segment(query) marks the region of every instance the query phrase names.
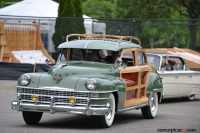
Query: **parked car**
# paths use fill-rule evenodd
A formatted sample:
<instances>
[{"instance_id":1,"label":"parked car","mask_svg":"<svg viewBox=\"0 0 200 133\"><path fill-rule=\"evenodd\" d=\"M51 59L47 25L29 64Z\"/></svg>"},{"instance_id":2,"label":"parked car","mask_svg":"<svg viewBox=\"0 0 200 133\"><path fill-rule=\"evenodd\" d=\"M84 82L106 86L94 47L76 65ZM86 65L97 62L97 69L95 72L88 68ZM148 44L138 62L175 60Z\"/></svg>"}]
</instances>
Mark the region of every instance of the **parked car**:
<instances>
[{"instance_id":1,"label":"parked car","mask_svg":"<svg viewBox=\"0 0 200 133\"><path fill-rule=\"evenodd\" d=\"M119 36L94 34L90 35L84 34L72 34L67 36L67 41L59 45L60 53L56 65L49 69L48 73L30 73L24 74L19 78L17 86L17 99L11 103L12 109L22 111L22 113L25 123L29 125L33 125L38 124L44 112L50 112L51 114L58 113L80 114L90 116L96 116L99 126L104 127L109 127L112 125L114 118L116 112L121 112L133 109L140 109L144 118L151 119L157 115L158 103L162 98L162 81L155 68L147 64L146 54L140 45L132 42L136 41L141 42L138 38L130 36ZM72 37L74 40L69 41Z\"/></svg>"},{"instance_id":2,"label":"parked car","mask_svg":"<svg viewBox=\"0 0 200 133\"><path fill-rule=\"evenodd\" d=\"M196 94L200 94L200 72L198 71L194 71L188 68L187 64L184 58L181 57L177 55L169 54L161 54L151 53L147 53L147 57L149 64L150 65L154 66L158 71L158 72L163 79L163 99L172 98L177 98L179 97L186 98L189 100L194 100ZM168 62L172 62L173 68L173 70L167 70L165 65L166 61L166 57L168 58Z\"/></svg>"}]
</instances>

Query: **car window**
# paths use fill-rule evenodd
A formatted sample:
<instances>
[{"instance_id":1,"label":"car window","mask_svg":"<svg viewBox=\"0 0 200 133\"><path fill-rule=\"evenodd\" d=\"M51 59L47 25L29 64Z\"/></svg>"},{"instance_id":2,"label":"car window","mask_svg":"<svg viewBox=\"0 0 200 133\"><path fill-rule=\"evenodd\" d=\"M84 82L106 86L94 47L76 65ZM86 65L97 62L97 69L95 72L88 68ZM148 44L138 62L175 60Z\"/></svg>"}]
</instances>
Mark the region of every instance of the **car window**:
<instances>
[{"instance_id":1,"label":"car window","mask_svg":"<svg viewBox=\"0 0 200 133\"><path fill-rule=\"evenodd\" d=\"M79 49L72 49L71 54L72 52L71 56L71 60L80 61L78 60L83 60L83 54L81 50Z\"/></svg>"},{"instance_id":2,"label":"car window","mask_svg":"<svg viewBox=\"0 0 200 133\"><path fill-rule=\"evenodd\" d=\"M176 63L173 65L173 69L176 70L183 70L183 65L184 65L182 60L178 57L169 57L168 61L169 60L173 61ZM164 64L165 58L163 58L162 65Z\"/></svg>"},{"instance_id":3,"label":"car window","mask_svg":"<svg viewBox=\"0 0 200 133\"><path fill-rule=\"evenodd\" d=\"M145 58L143 57L145 57L143 52L139 51L138 52L138 65L145 65L146 63Z\"/></svg>"},{"instance_id":4,"label":"car window","mask_svg":"<svg viewBox=\"0 0 200 133\"><path fill-rule=\"evenodd\" d=\"M160 56L156 55L148 54L147 55L148 64L155 67L158 71L159 70L160 60Z\"/></svg>"},{"instance_id":5,"label":"car window","mask_svg":"<svg viewBox=\"0 0 200 133\"><path fill-rule=\"evenodd\" d=\"M125 52L124 54L123 52L122 59L123 63L124 63L128 66L133 66L134 65L133 60L133 52Z\"/></svg>"},{"instance_id":6,"label":"car window","mask_svg":"<svg viewBox=\"0 0 200 133\"><path fill-rule=\"evenodd\" d=\"M108 54L108 50L99 50L98 52L101 58L104 58L110 54L109 52Z\"/></svg>"},{"instance_id":7,"label":"car window","mask_svg":"<svg viewBox=\"0 0 200 133\"><path fill-rule=\"evenodd\" d=\"M71 48L67 49L62 49L61 55L60 56L60 60L63 61L89 61L100 62L105 63L114 64L118 56L118 51L103 50L93 49L80 49L74 48Z\"/></svg>"}]
</instances>

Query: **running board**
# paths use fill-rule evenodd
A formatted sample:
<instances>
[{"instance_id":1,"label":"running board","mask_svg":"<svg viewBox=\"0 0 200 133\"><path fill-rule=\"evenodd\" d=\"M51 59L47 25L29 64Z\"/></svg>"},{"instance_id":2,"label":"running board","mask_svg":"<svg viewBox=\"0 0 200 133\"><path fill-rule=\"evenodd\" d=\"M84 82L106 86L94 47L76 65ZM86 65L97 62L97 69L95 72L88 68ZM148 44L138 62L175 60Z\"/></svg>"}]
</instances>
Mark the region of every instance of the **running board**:
<instances>
[{"instance_id":1,"label":"running board","mask_svg":"<svg viewBox=\"0 0 200 133\"><path fill-rule=\"evenodd\" d=\"M148 103L144 104L143 104L131 107L120 110L116 111L118 112L122 112L131 110L140 108L146 106L148 106Z\"/></svg>"}]
</instances>

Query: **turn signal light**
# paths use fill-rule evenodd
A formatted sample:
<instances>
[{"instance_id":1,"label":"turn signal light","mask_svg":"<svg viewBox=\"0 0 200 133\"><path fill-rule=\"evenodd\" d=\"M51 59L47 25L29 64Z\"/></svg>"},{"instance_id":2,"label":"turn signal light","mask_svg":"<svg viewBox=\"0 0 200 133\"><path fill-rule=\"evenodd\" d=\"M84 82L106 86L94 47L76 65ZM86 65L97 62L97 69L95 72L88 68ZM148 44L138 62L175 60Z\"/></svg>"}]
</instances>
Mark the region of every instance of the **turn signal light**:
<instances>
[{"instance_id":1,"label":"turn signal light","mask_svg":"<svg viewBox=\"0 0 200 133\"><path fill-rule=\"evenodd\" d=\"M33 101L37 101L38 97L37 95L32 95L31 97Z\"/></svg>"},{"instance_id":2,"label":"turn signal light","mask_svg":"<svg viewBox=\"0 0 200 133\"><path fill-rule=\"evenodd\" d=\"M69 99L70 103L75 103L76 99L74 97L70 97Z\"/></svg>"}]
</instances>

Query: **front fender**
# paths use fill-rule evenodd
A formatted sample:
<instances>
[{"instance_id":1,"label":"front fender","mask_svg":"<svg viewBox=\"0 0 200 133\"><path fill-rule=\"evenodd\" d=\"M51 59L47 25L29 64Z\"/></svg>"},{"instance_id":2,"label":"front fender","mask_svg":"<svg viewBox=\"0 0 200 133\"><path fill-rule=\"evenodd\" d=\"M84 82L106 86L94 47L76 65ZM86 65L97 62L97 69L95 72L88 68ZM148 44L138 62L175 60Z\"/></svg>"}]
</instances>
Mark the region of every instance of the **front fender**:
<instances>
[{"instance_id":1,"label":"front fender","mask_svg":"<svg viewBox=\"0 0 200 133\"><path fill-rule=\"evenodd\" d=\"M42 74L43 73L26 73L26 75L28 75L31 79L30 85L29 83L26 87L37 87L35 88L39 87L39 84L40 78ZM20 78L19 77L17 84L17 86L21 86L21 84L19 82Z\"/></svg>"},{"instance_id":2,"label":"front fender","mask_svg":"<svg viewBox=\"0 0 200 133\"><path fill-rule=\"evenodd\" d=\"M88 91L85 86L85 82L86 83L88 79L94 79L97 83L96 89L93 91L124 91L125 87L124 82L118 78L112 77L94 77L96 78L88 77L83 77L78 80L75 88L77 89L75 90L82 91Z\"/></svg>"}]
</instances>

